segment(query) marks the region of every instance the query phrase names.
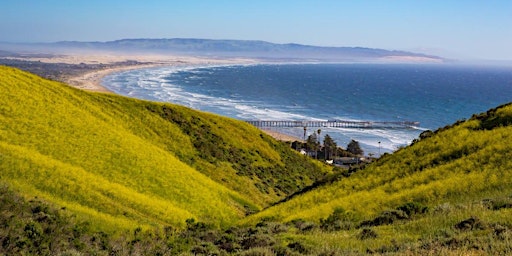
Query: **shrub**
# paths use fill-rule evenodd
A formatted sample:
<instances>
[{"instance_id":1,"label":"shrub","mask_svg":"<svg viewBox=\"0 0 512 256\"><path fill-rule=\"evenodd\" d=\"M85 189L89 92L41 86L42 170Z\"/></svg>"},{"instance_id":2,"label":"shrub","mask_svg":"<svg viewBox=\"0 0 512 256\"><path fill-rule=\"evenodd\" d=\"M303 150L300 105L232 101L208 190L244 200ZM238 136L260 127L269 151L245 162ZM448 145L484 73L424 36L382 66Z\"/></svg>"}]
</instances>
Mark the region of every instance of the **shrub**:
<instances>
[{"instance_id":1,"label":"shrub","mask_svg":"<svg viewBox=\"0 0 512 256\"><path fill-rule=\"evenodd\" d=\"M302 244L301 243L296 241L297 242L292 242L286 246L294 251L298 252L302 254L307 254L309 250Z\"/></svg>"},{"instance_id":2,"label":"shrub","mask_svg":"<svg viewBox=\"0 0 512 256\"><path fill-rule=\"evenodd\" d=\"M376 226L392 224L397 220L399 220L408 219L409 217L404 211L398 210L391 210L389 211L385 211L383 212L378 216L372 220L363 221L359 226L359 227L372 226Z\"/></svg>"},{"instance_id":3,"label":"shrub","mask_svg":"<svg viewBox=\"0 0 512 256\"><path fill-rule=\"evenodd\" d=\"M304 232L310 231L312 230L316 227L315 223L306 221L302 219L296 219L291 221L291 224L296 227L299 231Z\"/></svg>"},{"instance_id":4,"label":"shrub","mask_svg":"<svg viewBox=\"0 0 512 256\"><path fill-rule=\"evenodd\" d=\"M485 225L486 226L479 218L475 217L471 217L468 219L464 220L460 222L455 225L455 228L462 231L475 230L480 230L485 229Z\"/></svg>"},{"instance_id":5,"label":"shrub","mask_svg":"<svg viewBox=\"0 0 512 256\"><path fill-rule=\"evenodd\" d=\"M337 207L332 214L325 219L320 219L320 228L325 231L331 231L348 230L353 228L354 226L354 221L355 217L352 213L345 211L342 207Z\"/></svg>"},{"instance_id":6,"label":"shrub","mask_svg":"<svg viewBox=\"0 0 512 256\"><path fill-rule=\"evenodd\" d=\"M358 239L363 240L369 239L373 239L378 237L377 233L373 230L369 228L364 228L357 236Z\"/></svg>"},{"instance_id":7,"label":"shrub","mask_svg":"<svg viewBox=\"0 0 512 256\"><path fill-rule=\"evenodd\" d=\"M430 130L425 130L427 131L423 131L419 136L420 139L425 139L433 136L435 134Z\"/></svg>"},{"instance_id":8,"label":"shrub","mask_svg":"<svg viewBox=\"0 0 512 256\"><path fill-rule=\"evenodd\" d=\"M280 223L274 222L267 224L267 233L276 234L283 233L288 231L288 226L285 225Z\"/></svg>"},{"instance_id":9,"label":"shrub","mask_svg":"<svg viewBox=\"0 0 512 256\"><path fill-rule=\"evenodd\" d=\"M396 208L398 211L402 211L404 212L410 217L417 214L423 214L427 212L428 211L428 207L420 203L414 202L410 202Z\"/></svg>"},{"instance_id":10,"label":"shrub","mask_svg":"<svg viewBox=\"0 0 512 256\"><path fill-rule=\"evenodd\" d=\"M239 244L238 237L237 237L233 234L225 234L221 236L221 238L216 241L215 244L218 248L227 252L232 253L237 251L241 249L241 245Z\"/></svg>"},{"instance_id":11,"label":"shrub","mask_svg":"<svg viewBox=\"0 0 512 256\"><path fill-rule=\"evenodd\" d=\"M275 244L275 241L274 237L264 234L255 234L243 239L243 240L241 244L243 248L247 250L248 249L258 247L266 247L271 246Z\"/></svg>"},{"instance_id":12,"label":"shrub","mask_svg":"<svg viewBox=\"0 0 512 256\"><path fill-rule=\"evenodd\" d=\"M30 222L25 225L24 230L26 237L27 237L32 240L34 240L38 239L42 236L43 232L42 228L39 224L34 222Z\"/></svg>"},{"instance_id":13,"label":"shrub","mask_svg":"<svg viewBox=\"0 0 512 256\"><path fill-rule=\"evenodd\" d=\"M186 220L187 228L188 231L197 232L204 232L212 228L212 225L202 222L196 222L194 218L191 218Z\"/></svg>"}]
</instances>

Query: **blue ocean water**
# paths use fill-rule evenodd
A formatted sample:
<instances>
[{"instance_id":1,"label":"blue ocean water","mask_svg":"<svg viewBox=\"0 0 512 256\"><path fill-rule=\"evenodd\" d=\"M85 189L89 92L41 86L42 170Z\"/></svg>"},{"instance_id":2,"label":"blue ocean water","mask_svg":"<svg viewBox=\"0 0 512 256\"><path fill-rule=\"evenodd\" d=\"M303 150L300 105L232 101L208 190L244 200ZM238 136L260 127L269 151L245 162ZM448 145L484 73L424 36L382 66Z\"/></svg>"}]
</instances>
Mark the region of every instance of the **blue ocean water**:
<instances>
[{"instance_id":1,"label":"blue ocean water","mask_svg":"<svg viewBox=\"0 0 512 256\"><path fill-rule=\"evenodd\" d=\"M137 98L176 103L200 110L244 120L330 120L334 119L380 121L420 121L419 127L408 129L373 129L321 128L321 135L329 134L341 146L346 146L351 139L359 141L365 152L377 154L391 151L408 144L426 129L434 130L456 121L512 101L512 68L441 65L365 64L261 64L259 65L242 65L191 67L163 67L128 71L113 74L104 78L103 85L113 92ZM278 131L303 138L303 128L272 128ZM311 128L309 133L315 132L319 128Z\"/></svg>"}]
</instances>

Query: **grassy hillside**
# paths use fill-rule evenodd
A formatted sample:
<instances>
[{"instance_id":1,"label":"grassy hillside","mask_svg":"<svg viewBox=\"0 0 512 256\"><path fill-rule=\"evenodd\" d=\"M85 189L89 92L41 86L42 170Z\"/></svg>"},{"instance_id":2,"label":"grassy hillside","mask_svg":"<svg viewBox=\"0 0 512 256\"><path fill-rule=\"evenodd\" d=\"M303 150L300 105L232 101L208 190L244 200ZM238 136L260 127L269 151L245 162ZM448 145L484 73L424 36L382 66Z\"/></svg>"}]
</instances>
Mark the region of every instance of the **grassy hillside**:
<instances>
[{"instance_id":1,"label":"grassy hillside","mask_svg":"<svg viewBox=\"0 0 512 256\"><path fill-rule=\"evenodd\" d=\"M252 220L269 215L286 221L298 218L314 220L328 215L339 206L361 217L371 217L384 210L394 208L408 202L416 202L432 206L441 203L450 203L467 202L495 195L512 195L512 161L510 160L512 133L512 105L507 105L474 117L469 120L433 133L427 132L423 134L424 139L417 141L411 146L396 152L391 155L386 155L365 169L346 177L340 177L339 181L315 190L253 216Z\"/></svg>"},{"instance_id":2,"label":"grassy hillside","mask_svg":"<svg viewBox=\"0 0 512 256\"><path fill-rule=\"evenodd\" d=\"M331 172L290 150L287 145L274 141L255 128L244 123L172 105L135 100L113 95L88 93L11 68L0 67L0 253L36 255L44 254L145 255L173 255L184 253L203 255L358 255L372 253L390 255L512 255L512 122L512 104L499 107L434 132L426 131L410 146L385 156L359 170ZM270 206L297 191L306 191ZM122 230L116 235L111 235L112 230Z\"/></svg>"},{"instance_id":3,"label":"grassy hillside","mask_svg":"<svg viewBox=\"0 0 512 256\"><path fill-rule=\"evenodd\" d=\"M345 252L353 250L357 252L398 250L402 252L410 250L420 254L427 252L432 253L437 250L454 250L458 253L466 250L492 254L512 251L512 162L510 158L512 150L512 105L506 105L479 115L475 115L469 120L433 132L426 132L412 145L380 159L366 168L350 175L339 175L336 181L244 219L244 223L256 223L262 220L270 220L283 223L314 223L320 230L308 234L296 233L296 237L322 248L334 248ZM335 230L339 232L326 232Z\"/></svg>"},{"instance_id":4,"label":"grassy hillside","mask_svg":"<svg viewBox=\"0 0 512 256\"><path fill-rule=\"evenodd\" d=\"M238 220L250 212L258 210L311 183L324 175L325 171L249 125L241 122L172 105L147 102L111 95L85 92L11 68L0 66L0 180L29 197L35 196L76 212L107 229L132 228L138 226L168 225L183 226L186 219L193 218L218 225L225 226Z\"/></svg>"}]
</instances>

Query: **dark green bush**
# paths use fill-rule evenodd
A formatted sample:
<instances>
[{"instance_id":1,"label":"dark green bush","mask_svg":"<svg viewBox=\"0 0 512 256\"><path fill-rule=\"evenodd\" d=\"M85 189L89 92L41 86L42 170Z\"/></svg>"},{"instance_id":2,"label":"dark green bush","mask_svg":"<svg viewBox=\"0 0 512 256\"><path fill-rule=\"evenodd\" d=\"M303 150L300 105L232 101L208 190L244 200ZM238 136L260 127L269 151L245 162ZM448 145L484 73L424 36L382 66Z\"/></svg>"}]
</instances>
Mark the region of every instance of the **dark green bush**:
<instances>
[{"instance_id":1,"label":"dark green bush","mask_svg":"<svg viewBox=\"0 0 512 256\"><path fill-rule=\"evenodd\" d=\"M320 228L325 231L332 231L347 230L351 229L355 227L354 222L356 218L352 213L345 211L342 207L341 209L340 207L335 209L333 213L325 219L320 219Z\"/></svg>"},{"instance_id":2,"label":"dark green bush","mask_svg":"<svg viewBox=\"0 0 512 256\"><path fill-rule=\"evenodd\" d=\"M301 243L296 241L297 242L293 242L287 245L288 248L292 249L292 250L302 254L306 254L310 251Z\"/></svg>"},{"instance_id":3,"label":"dark green bush","mask_svg":"<svg viewBox=\"0 0 512 256\"><path fill-rule=\"evenodd\" d=\"M406 213L400 210L388 210L390 211L385 211L375 218L371 220L364 221L358 226L361 227L367 227L385 225L392 224L397 220L399 220L408 219L409 217Z\"/></svg>"},{"instance_id":4,"label":"dark green bush","mask_svg":"<svg viewBox=\"0 0 512 256\"><path fill-rule=\"evenodd\" d=\"M223 234L215 243L215 245L220 249L226 251L226 252L231 253L238 251L242 248L240 244L239 243L239 237L238 237L233 234Z\"/></svg>"},{"instance_id":5,"label":"dark green bush","mask_svg":"<svg viewBox=\"0 0 512 256\"><path fill-rule=\"evenodd\" d=\"M473 216L456 224L455 227L457 229L462 231L475 230L480 230L485 229L486 225L478 218Z\"/></svg>"},{"instance_id":6,"label":"dark green bush","mask_svg":"<svg viewBox=\"0 0 512 256\"><path fill-rule=\"evenodd\" d=\"M414 202L410 202L396 208L398 211L402 211L404 212L410 217L417 214L423 214L427 212L428 211L428 207L420 203Z\"/></svg>"},{"instance_id":7,"label":"dark green bush","mask_svg":"<svg viewBox=\"0 0 512 256\"><path fill-rule=\"evenodd\" d=\"M275 238L269 235L263 234L255 234L250 236L243 239L241 244L243 249L248 249L258 247L267 247L272 246L276 243Z\"/></svg>"},{"instance_id":8,"label":"dark green bush","mask_svg":"<svg viewBox=\"0 0 512 256\"><path fill-rule=\"evenodd\" d=\"M293 220L289 223L296 227L299 231L304 232L310 231L313 230L316 226L316 224L312 222L309 222L302 219L297 219Z\"/></svg>"},{"instance_id":9,"label":"dark green bush","mask_svg":"<svg viewBox=\"0 0 512 256\"><path fill-rule=\"evenodd\" d=\"M357 236L358 239L363 240L369 239L373 239L378 237L378 234L373 230L369 228L364 228Z\"/></svg>"}]
</instances>

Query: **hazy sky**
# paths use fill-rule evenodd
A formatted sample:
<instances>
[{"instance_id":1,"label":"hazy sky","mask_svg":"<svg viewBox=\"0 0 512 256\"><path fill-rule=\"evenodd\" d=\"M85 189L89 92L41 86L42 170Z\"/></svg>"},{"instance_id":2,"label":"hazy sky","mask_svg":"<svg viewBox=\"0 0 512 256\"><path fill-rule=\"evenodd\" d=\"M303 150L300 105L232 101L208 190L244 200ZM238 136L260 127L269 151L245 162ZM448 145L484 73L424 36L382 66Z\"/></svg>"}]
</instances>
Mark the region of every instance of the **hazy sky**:
<instances>
[{"instance_id":1,"label":"hazy sky","mask_svg":"<svg viewBox=\"0 0 512 256\"><path fill-rule=\"evenodd\" d=\"M128 38L195 38L261 40L277 43L295 43L328 46L356 46L422 52L463 59L479 59L512 60L512 0L353 0L208 0L184 0L180 1L156 0L0 0L0 41L9 42L99 41L107 41Z\"/></svg>"}]
</instances>

